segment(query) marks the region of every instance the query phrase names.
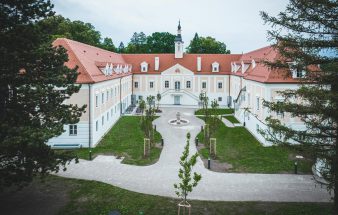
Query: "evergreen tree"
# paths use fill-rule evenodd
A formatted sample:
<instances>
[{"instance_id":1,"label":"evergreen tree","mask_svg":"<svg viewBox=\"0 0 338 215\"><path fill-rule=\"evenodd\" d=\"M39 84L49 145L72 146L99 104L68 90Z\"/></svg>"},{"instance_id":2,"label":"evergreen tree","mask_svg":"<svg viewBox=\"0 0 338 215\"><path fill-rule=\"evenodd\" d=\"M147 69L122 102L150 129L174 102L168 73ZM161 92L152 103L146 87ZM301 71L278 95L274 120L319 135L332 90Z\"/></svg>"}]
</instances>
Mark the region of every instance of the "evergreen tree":
<instances>
[{"instance_id":1,"label":"evergreen tree","mask_svg":"<svg viewBox=\"0 0 338 215\"><path fill-rule=\"evenodd\" d=\"M275 17L270 16L264 12L261 13L263 20L274 27L267 33L281 55L281 59L274 62L267 62L265 63L273 69L277 69L284 75L291 75L291 71L300 74L298 79L302 82L300 88L296 90L287 90L279 93L286 99L282 102L264 102L264 105L272 111L281 113L287 113L294 117L299 118L305 125L307 129L301 130L295 130L283 123L280 119L271 117L267 118L266 122L270 129L265 131L261 131L269 141L279 144L291 144L294 142L299 143L298 147L302 147L311 151L317 159L325 162L320 171L329 184L328 189L333 190L334 196L335 214L338 214L338 148L337 144L338 126L338 40L337 34L338 30L338 2L330 0L290 0L285 10Z\"/></svg>"},{"instance_id":2,"label":"evergreen tree","mask_svg":"<svg viewBox=\"0 0 338 215\"><path fill-rule=\"evenodd\" d=\"M196 32L193 39L191 41L189 46L188 47L188 52L191 53L201 53L200 48L200 41L198 33Z\"/></svg>"},{"instance_id":3,"label":"evergreen tree","mask_svg":"<svg viewBox=\"0 0 338 215\"><path fill-rule=\"evenodd\" d=\"M119 46L118 49L119 54L120 53L124 53L125 51L125 47L123 42L121 41Z\"/></svg>"},{"instance_id":4,"label":"evergreen tree","mask_svg":"<svg viewBox=\"0 0 338 215\"><path fill-rule=\"evenodd\" d=\"M80 107L73 105L64 104L64 101L79 90L80 86L74 84L77 78L77 68L70 69L63 65L68 59L66 50L60 47L52 47L42 28L35 25L38 21L44 18L53 16L52 5L50 1L40 0L9 0L0 2L0 71L0 171L0 187L16 184L24 184L24 182L30 182L35 175L44 175L50 172L57 171L73 158L69 153L55 153L46 143L50 138L60 135L63 131L63 125L77 123L85 107Z\"/></svg>"}]
</instances>

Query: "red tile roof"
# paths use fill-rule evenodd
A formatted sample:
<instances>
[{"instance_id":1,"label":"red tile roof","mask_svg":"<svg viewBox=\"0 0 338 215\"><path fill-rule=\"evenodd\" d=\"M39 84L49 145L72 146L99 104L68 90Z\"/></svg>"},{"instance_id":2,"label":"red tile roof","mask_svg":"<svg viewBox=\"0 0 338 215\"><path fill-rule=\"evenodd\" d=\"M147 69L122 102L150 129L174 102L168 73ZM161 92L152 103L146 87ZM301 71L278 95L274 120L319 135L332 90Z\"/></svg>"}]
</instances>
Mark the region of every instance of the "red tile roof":
<instances>
[{"instance_id":1,"label":"red tile roof","mask_svg":"<svg viewBox=\"0 0 338 215\"><path fill-rule=\"evenodd\" d=\"M143 74L146 72L141 72L140 64L144 61L148 63L148 73L153 74L158 74L177 64L179 64L184 67L197 74L231 74L231 61L237 60L242 56L239 54L184 54L183 58L179 58L175 59L175 54L122 54L122 55L126 62L132 64L133 68L133 73L136 74L142 73ZM212 72L212 63L217 62L219 63L219 72ZM201 72L197 71L197 57L201 57ZM155 57L159 57L159 70L155 72Z\"/></svg>"},{"instance_id":2,"label":"red tile roof","mask_svg":"<svg viewBox=\"0 0 338 215\"><path fill-rule=\"evenodd\" d=\"M99 82L116 78L128 75L131 75L131 73L127 73L117 74L113 73L111 76L107 76L100 70L96 64L98 62L104 62L104 64L109 63L125 65L126 63L120 54L115 53L108 51L92 46L82 43L68 39L62 38L57 38L53 43L54 46L62 46L66 49L68 54L69 60L66 64L68 67L73 68L77 65L79 67L78 72L79 74L77 79L77 83L92 83Z\"/></svg>"},{"instance_id":3,"label":"red tile roof","mask_svg":"<svg viewBox=\"0 0 338 215\"><path fill-rule=\"evenodd\" d=\"M62 46L68 50L69 60L66 65L73 69L77 64L79 75L76 83L92 83L99 82L116 78L131 75L131 72L119 74L114 73L110 76L106 76L101 70L106 64L121 65L132 65L132 73L137 74L158 74L177 64L187 68L196 74L224 74L242 76L244 79L267 83L295 83L299 81L287 75L290 70L284 71L275 69L273 70L267 67L262 61L266 60L273 61L280 57L278 53L273 47L269 46L265 47L243 54L186 54L180 59L175 59L175 54L118 54L68 39L60 38L53 42L54 46ZM236 73L231 73L231 62L239 64L243 62L250 65L243 75L241 67ZM148 62L148 72L141 72L140 64L143 62ZM212 72L212 63L219 62L219 72ZM155 72L155 57L159 57L159 70ZM201 57L201 71L197 71L197 57ZM256 63L255 68L251 63L254 59Z\"/></svg>"}]
</instances>

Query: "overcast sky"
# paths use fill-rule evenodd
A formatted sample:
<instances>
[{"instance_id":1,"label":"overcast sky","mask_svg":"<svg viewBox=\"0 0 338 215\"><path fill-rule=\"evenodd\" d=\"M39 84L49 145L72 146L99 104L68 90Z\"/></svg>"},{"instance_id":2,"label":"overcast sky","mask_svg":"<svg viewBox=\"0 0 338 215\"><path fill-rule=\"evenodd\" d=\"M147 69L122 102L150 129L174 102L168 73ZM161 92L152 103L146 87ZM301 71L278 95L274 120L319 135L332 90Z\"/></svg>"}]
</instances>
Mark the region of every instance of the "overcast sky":
<instances>
[{"instance_id":1,"label":"overcast sky","mask_svg":"<svg viewBox=\"0 0 338 215\"><path fill-rule=\"evenodd\" d=\"M101 32L102 37L111 37L117 47L121 40L127 45L133 33L142 31L147 35L156 32L169 32L176 35L178 20L181 19L182 35L186 47L196 32L201 36L211 36L225 43L232 53L238 53L247 52L270 44L265 33L270 27L264 24L258 12L265 11L272 15L284 10L287 4L288 0L257 0L253 1L249 0L89 0L52 0L56 13L72 20L79 20L93 24L97 30Z\"/></svg>"}]
</instances>

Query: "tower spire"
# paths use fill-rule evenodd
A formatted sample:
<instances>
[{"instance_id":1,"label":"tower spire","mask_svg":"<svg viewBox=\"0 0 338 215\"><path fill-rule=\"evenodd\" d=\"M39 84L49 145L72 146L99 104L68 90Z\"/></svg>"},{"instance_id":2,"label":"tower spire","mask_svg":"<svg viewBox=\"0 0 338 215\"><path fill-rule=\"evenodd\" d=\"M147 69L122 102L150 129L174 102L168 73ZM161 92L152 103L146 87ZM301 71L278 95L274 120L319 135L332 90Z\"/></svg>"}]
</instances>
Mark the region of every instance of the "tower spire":
<instances>
[{"instance_id":1,"label":"tower spire","mask_svg":"<svg viewBox=\"0 0 338 215\"><path fill-rule=\"evenodd\" d=\"M183 43L184 43L182 39L181 33L181 29L180 20L179 21L177 31L177 36L175 38L175 58L183 58L183 51L184 53L183 47Z\"/></svg>"}]
</instances>

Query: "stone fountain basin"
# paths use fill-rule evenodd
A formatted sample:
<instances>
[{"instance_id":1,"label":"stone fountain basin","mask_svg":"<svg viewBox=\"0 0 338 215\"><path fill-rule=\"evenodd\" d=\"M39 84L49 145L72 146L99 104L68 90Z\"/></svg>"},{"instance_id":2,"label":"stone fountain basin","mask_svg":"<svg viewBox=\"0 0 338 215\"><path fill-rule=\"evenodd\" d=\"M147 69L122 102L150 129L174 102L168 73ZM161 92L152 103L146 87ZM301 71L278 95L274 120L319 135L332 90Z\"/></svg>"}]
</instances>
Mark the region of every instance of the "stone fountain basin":
<instances>
[{"instance_id":1,"label":"stone fountain basin","mask_svg":"<svg viewBox=\"0 0 338 215\"><path fill-rule=\"evenodd\" d=\"M185 125L189 123L189 120L185 119L181 119L179 120L175 119L171 119L167 122L172 125L177 125L177 126L181 125Z\"/></svg>"}]
</instances>

